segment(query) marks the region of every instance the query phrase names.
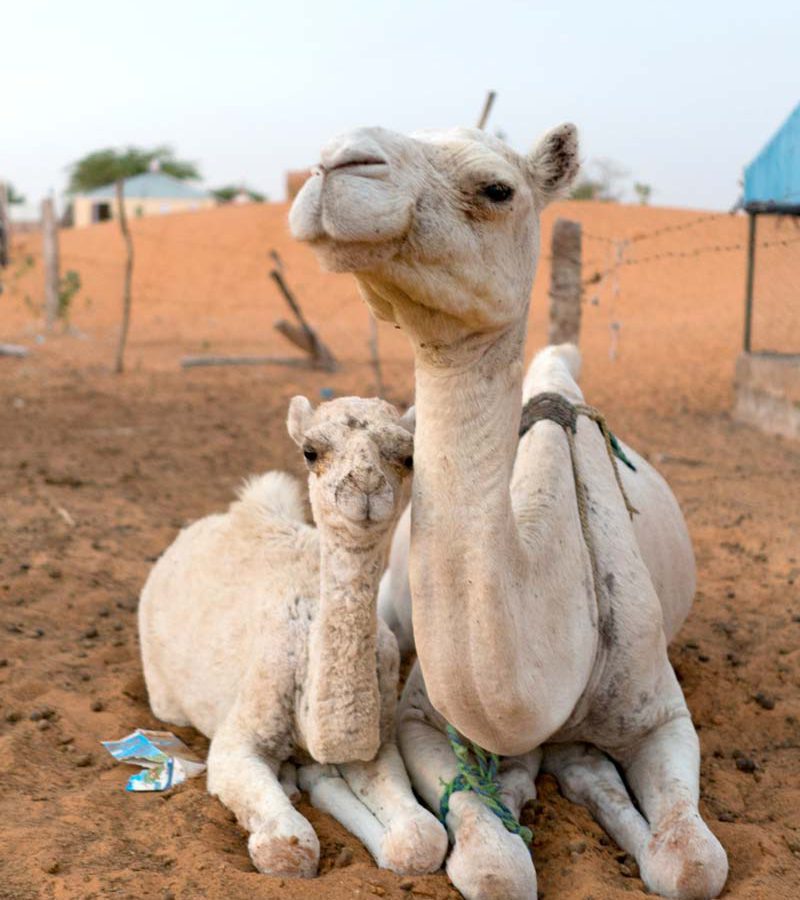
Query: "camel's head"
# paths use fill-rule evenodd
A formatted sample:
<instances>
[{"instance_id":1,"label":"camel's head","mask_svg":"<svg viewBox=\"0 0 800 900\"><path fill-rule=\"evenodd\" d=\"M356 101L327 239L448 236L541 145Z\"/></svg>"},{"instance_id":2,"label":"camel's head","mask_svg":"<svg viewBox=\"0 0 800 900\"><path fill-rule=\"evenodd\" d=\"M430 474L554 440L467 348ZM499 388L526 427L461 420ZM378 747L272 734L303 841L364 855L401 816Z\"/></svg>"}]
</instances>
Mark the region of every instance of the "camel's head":
<instances>
[{"instance_id":1,"label":"camel's head","mask_svg":"<svg viewBox=\"0 0 800 900\"><path fill-rule=\"evenodd\" d=\"M342 398L326 402L314 409L307 398L297 395L290 403L287 425L291 437L303 451L309 471L309 490L311 505L317 525L356 538L388 534L408 502L413 464L413 410L402 417L394 406L380 399Z\"/></svg>"},{"instance_id":2,"label":"camel's head","mask_svg":"<svg viewBox=\"0 0 800 900\"><path fill-rule=\"evenodd\" d=\"M359 129L334 139L323 149L319 165L296 199L289 216L294 237L310 243L326 269L355 272L364 297L378 316L400 324L418 345L455 344L469 335L498 332L525 317L538 256L539 214L547 203L567 190L578 170L577 129L567 123L549 132L530 154L521 157L500 140L474 129L422 132L407 136L378 128Z\"/></svg>"}]
</instances>

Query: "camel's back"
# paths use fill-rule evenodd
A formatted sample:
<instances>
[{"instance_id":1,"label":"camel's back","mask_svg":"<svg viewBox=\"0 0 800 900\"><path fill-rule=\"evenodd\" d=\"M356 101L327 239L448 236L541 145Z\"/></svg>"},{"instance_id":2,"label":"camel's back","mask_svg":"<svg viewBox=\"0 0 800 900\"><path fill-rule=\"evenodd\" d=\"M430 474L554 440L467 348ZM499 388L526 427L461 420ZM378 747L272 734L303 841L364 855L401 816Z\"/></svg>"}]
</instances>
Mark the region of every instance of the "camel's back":
<instances>
[{"instance_id":1,"label":"camel's back","mask_svg":"<svg viewBox=\"0 0 800 900\"><path fill-rule=\"evenodd\" d=\"M635 472L620 462L615 462L630 500L639 513L634 517L633 528L640 553L649 573L662 609L665 635L668 641L674 637L689 612L695 591L695 560L686 524L676 499L666 481L648 462L624 444L623 449L636 468ZM524 402L539 392L553 391L560 394L573 403L583 402L583 394L576 380L581 366L580 352L574 345L564 344L546 347L534 357L526 376L523 392Z\"/></svg>"},{"instance_id":2,"label":"camel's back","mask_svg":"<svg viewBox=\"0 0 800 900\"><path fill-rule=\"evenodd\" d=\"M232 705L248 668L256 659L267 664L275 682L293 683L295 672L289 661L297 656L294 644L305 641L304 629L298 628L298 616L306 618L305 606L316 603L319 590L319 553L315 529L283 517L271 521L261 510L240 500L224 515L208 516L183 531L155 565L142 592L139 617L143 664L151 698L160 691L179 696L184 718L209 735Z\"/></svg>"},{"instance_id":3,"label":"camel's back","mask_svg":"<svg viewBox=\"0 0 800 900\"><path fill-rule=\"evenodd\" d=\"M686 523L676 498L665 480L656 469L632 449L623 444L624 451L636 468L635 472L618 462L624 487L633 506L640 511L633 517L633 527L641 555L650 575L662 608L665 635L668 642L673 638L683 623L692 605L696 583L696 570L694 554Z\"/></svg>"}]
</instances>

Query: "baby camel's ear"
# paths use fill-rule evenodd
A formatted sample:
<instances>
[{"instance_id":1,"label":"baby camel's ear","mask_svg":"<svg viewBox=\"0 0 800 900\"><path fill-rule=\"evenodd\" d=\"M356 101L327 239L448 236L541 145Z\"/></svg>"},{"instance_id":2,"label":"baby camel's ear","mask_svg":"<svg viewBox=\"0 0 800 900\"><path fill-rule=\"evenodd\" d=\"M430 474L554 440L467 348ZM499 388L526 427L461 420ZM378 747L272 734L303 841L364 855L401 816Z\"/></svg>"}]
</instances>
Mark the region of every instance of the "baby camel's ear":
<instances>
[{"instance_id":1,"label":"baby camel's ear","mask_svg":"<svg viewBox=\"0 0 800 900\"><path fill-rule=\"evenodd\" d=\"M287 421L287 429L291 437L298 446L302 446L305 434L310 422L314 410L310 402L305 396L297 395L291 399L288 412Z\"/></svg>"},{"instance_id":2,"label":"baby camel's ear","mask_svg":"<svg viewBox=\"0 0 800 900\"><path fill-rule=\"evenodd\" d=\"M400 418L399 424L413 435L415 431L416 418L415 411L415 406L412 405Z\"/></svg>"},{"instance_id":3,"label":"baby camel's ear","mask_svg":"<svg viewBox=\"0 0 800 900\"><path fill-rule=\"evenodd\" d=\"M578 131L572 123L565 123L549 131L528 156L528 168L533 181L538 203L541 208L566 193L578 172L580 164L579 160Z\"/></svg>"}]
</instances>

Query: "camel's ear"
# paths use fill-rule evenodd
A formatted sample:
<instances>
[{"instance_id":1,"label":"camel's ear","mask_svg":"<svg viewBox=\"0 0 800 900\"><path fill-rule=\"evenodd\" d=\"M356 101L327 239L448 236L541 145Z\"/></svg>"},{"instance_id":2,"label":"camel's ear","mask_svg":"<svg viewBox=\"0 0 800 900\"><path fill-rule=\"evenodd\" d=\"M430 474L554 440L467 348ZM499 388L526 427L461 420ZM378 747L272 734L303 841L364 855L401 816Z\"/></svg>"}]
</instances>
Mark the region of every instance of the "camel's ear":
<instances>
[{"instance_id":1,"label":"camel's ear","mask_svg":"<svg viewBox=\"0 0 800 900\"><path fill-rule=\"evenodd\" d=\"M576 127L569 122L554 128L545 135L528 157L528 166L540 207L544 207L553 200L564 195L572 183L579 170L579 158L578 133Z\"/></svg>"},{"instance_id":2,"label":"camel's ear","mask_svg":"<svg viewBox=\"0 0 800 900\"><path fill-rule=\"evenodd\" d=\"M314 411L310 402L305 396L297 395L290 401L287 419L287 429L292 439L298 446L302 446L307 429Z\"/></svg>"},{"instance_id":3,"label":"camel's ear","mask_svg":"<svg viewBox=\"0 0 800 900\"><path fill-rule=\"evenodd\" d=\"M399 424L413 435L415 431L416 416L415 415L415 406L412 405L400 418Z\"/></svg>"}]
</instances>

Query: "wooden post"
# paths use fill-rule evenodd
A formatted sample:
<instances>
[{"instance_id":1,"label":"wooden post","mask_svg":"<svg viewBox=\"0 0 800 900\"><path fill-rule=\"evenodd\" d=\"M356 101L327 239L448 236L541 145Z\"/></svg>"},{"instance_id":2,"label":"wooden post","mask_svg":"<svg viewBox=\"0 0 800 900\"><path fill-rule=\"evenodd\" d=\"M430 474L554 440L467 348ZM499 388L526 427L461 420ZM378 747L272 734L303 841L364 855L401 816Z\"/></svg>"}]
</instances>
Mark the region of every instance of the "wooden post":
<instances>
[{"instance_id":1,"label":"wooden post","mask_svg":"<svg viewBox=\"0 0 800 900\"><path fill-rule=\"evenodd\" d=\"M10 257L10 218L8 210L8 191L7 186L4 182L0 182L0 269L8 266Z\"/></svg>"},{"instance_id":2,"label":"wooden post","mask_svg":"<svg viewBox=\"0 0 800 900\"><path fill-rule=\"evenodd\" d=\"M317 367L329 371L335 371L338 365L332 353L321 340L305 318L299 303L278 268L273 268L270 272L270 276L279 289L299 324L299 329L282 320L275 326L285 337L310 354Z\"/></svg>"},{"instance_id":3,"label":"wooden post","mask_svg":"<svg viewBox=\"0 0 800 900\"><path fill-rule=\"evenodd\" d=\"M60 269L58 233L53 200L51 196L42 201L41 207L43 238L43 255L45 278L45 326L48 331L52 330L58 318L59 310L59 289Z\"/></svg>"},{"instance_id":4,"label":"wooden post","mask_svg":"<svg viewBox=\"0 0 800 900\"><path fill-rule=\"evenodd\" d=\"M581 223L563 219L557 219L553 226L552 239L552 259L550 293L550 306L548 340L550 344L558 344L566 342L578 343L580 333L581 315L581 258L582 252Z\"/></svg>"},{"instance_id":5,"label":"wooden post","mask_svg":"<svg viewBox=\"0 0 800 900\"><path fill-rule=\"evenodd\" d=\"M120 229L126 245L126 258L123 287L123 306L121 327L114 371L121 374L124 369L124 356L130 320L131 298L131 289L134 255L133 244L128 225L124 202L124 179L119 179L116 183L116 194Z\"/></svg>"},{"instance_id":6,"label":"wooden post","mask_svg":"<svg viewBox=\"0 0 800 900\"><path fill-rule=\"evenodd\" d=\"M378 331L377 322L373 313L369 311L370 329L369 345L372 364L375 373L376 385L376 394L379 398L383 398L385 393L379 352L378 339Z\"/></svg>"},{"instance_id":7,"label":"wooden post","mask_svg":"<svg viewBox=\"0 0 800 900\"><path fill-rule=\"evenodd\" d=\"M756 224L757 214L751 211L748 215L748 240L745 309L743 347L745 353L751 353L752 316L755 258Z\"/></svg>"},{"instance_id":8,"label":"wooden post","mask_svg":"<svg viewBox=\"0 0 800 900\"><path fill-rule=\"evenodd\" d=\"M480 130L484 129L488 120L492 107L496 97L496 91L490 90L487 94L483 108L476 127Z\"/></svg>"}]
</instances>

